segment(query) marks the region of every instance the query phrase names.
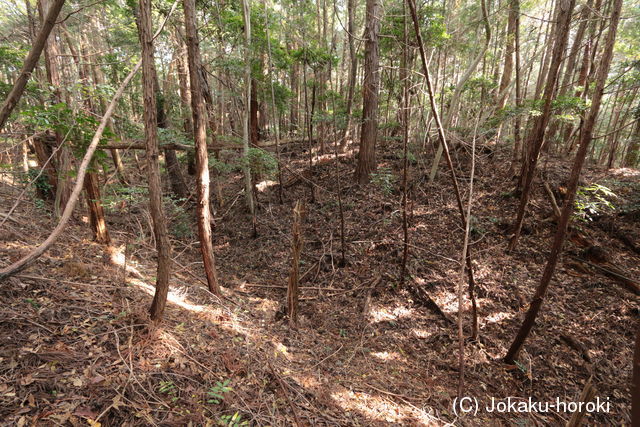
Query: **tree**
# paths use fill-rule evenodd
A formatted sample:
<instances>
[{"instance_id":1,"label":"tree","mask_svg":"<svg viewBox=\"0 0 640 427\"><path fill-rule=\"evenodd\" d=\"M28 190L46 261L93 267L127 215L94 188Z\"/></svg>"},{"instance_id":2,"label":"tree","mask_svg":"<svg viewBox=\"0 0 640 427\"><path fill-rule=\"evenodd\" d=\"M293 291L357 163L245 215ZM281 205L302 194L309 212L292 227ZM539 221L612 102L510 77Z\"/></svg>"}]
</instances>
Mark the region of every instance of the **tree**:
<instances>
[{"instance_id":1,"label":"tree","mask_svg":"<svg viewBox=\"0 0 640 427\"><path fill-rule=\"evenodd\" d=\"M244 24L245 44L244 48L245 56L245 69L244 78L245 90L243 124L243 155L247 158L249 154L250 130L252 97L253 93L252 88L253 87L251 75L251 21L250 0L242 0L243 20ZM255 215L255 211L253 189L253 185L250 167L247 162L244 167L244 186L246 206L251 215Z\"/></svg>"},{"instance_id":2,"label":"tree","mask_svg":"<svg viewBox=\"0 0 640 427\"><path fill-rule=\"evenodd\" d=\"M380 25L380 5L378 0L366 0L365 49L364 69L362 121L359 149L355 178L358 183L363 184L369 182L370 175L376 168L375 150L378 128L378 99L380 82L379 69L379 47L378 40Z\"/></svg>"},{"instance_id":3,"label":"tree","mask_svg":"<svg viewBox=\"0 0 640 427\"><path fill-rule=\"evenodd\" d=\"M193 116L194 134L196 149L197 189L198 202L197 207L198 232L202 257L209 291L220 296L220 290L216 272L212 241L210 203L210 178L206 137L207 114L203 96L200 54L195 12L195 0L183 0L183 4L185 19L185 27L191 94L191 105Z\"/></svg>"},{"instance_id":4,"label":"tree","mask_svg":"<svg viewBox=\"0 0 640 427\"><path fill-rule=\"evenodd\" d=\"M169 287L169 279L172 261L170 254L171 250L162 200L162 189L159 165L159 157L155 84L157 79L154 61L154 50L152 32L151 0L140 0L137 24L142 53L144 118L145 137L149 194L149 205L156 244L157 258L156 289L150 310L151 318L156 321L161 320L166 304Z\"/></svg>"}]
</instances>

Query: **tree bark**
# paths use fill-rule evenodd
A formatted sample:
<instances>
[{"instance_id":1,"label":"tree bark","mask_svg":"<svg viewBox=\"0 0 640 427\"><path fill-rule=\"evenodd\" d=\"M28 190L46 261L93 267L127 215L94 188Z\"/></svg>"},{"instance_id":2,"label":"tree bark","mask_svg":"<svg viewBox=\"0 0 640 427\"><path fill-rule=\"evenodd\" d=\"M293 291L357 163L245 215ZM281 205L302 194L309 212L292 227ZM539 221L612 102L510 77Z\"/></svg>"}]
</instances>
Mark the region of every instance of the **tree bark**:
<instances>
[{"instance_id":1,"label":"tree bark","mask_svg":"<svg viewBox=\"0 0 640 427\"><path fill-rule=\"evenodd\" d=\"M169 279L171 266L170 247L165 215L162 202L162 189L159 165L159 157L155 87L157 79L154 60L154 50L152 34L152 23L151 0L140 0L139 7L139 15L137 20L139 37L142 49L143 87L143 96L146 152L149 193L149 206L152 219L157 251L157 264L156 289L150 311L151 317L155 322L161 320L166 304L169 287Z\"/></svg>"},{"instance_id":2,"label":"tree bark","mask_svg":"<svg viewBox=\"0 0 640 427\"><path fill-rule=\"evenodd\" d=\"M217 295L221 294L216 271L212 240L210 205L210 179L206 138L207 114L203 96L201 75L201 61L195 11L195 0L183 0L185 19L185 27L191 94L191 104L193 116L194 134L196 148L197 190L198 203L197 207L198 227L200 246L209 291Z\"/></svg>"},{"instance_id":3,"label":"tree bark","mask_svg":"<svg viewBox=\"0 0 640 427\"><path fill-rule=\"evenodd\" d=\"M349 49L350 66L349 71L348 89L346 105L346 122L344 131L340 141L340 146L343 151L346 146L347 142L351 134L352 114L354 93L355 91L357 68L357 60L355 44L355 20L356 0L348 0L347 9L348 14L347 27L347 33Z\"/></svg>"},{"instance_id":4,"label":"tree bark","mask_svg":"<svg viewBox=\"0 0 640 427\"><path fill-rule=\"evenodd\" d=\"M8 118L20 99L32 72L37 63L48 38L55 24L60 11L66 0L54 0L50 6L37 37L24 62L23 67L12 88L0 109L0 131L2 130Z\"/></svg>"},{"instance_id":5,"label":"tree bark","mask_svg":"<svg viewBox=\"0 0 640 427\"><path fill-rule=\"evenodd\" d=\"M72 155L67 145L63 145L63 136L59 132L54 130L56 151L55 160L55 166L57 174L55 193L54 207L53 211L56 218L59 218L69 198L71 190L70 170L72 161ZM52 104L59 104L63 102L60 88L64 86L61 80L60 52L60 48L55 36L56 31L55 27L52 31L52 36L47 39L44 48L45 67L47 77L49 84L52 89L51 100ZM50 7L54 7L54 3L50 5L48 0L40 0L38 3L41 17L47 14Z\"/></svg>"},{"instance_id":6,"label":"tree bark","mask_svg":"<svg viewBox=\"0 0 640 427\"><path fill-rule=\"evenodd\" d=\"M188 190L175 150L166 147L164 150L166 168L168 173L170 183L172 191L177 198L184 199L188 197ZM157 127L161 129L167 129L167 124L166 111L164 103L164 96L161 90L156 73L156 80L154 83L156 94L157 122Z\"/></svg>"},{"instance_id":7,"label":"tree bark","mask_svg":"<svg viewBox=\"0 0 640 427\"><path fill-rule=\"evenodd\" d=\"M379 50L378 39L380 28L380 15L381 11L379 0L366 0L366 7L365 52L364 62L363 107L361 132L357 166L355 172L355 178L358 183L364 184L369 182L371 173L376 169L375 149L378 129L378 100L380 80L379 71Z\"/></svg>"},{"instance_id":8,"label":"tree bark","mask_svg":"<svg viewBox=\"0 0 640 427\"><path fill-rule=\"evenodd\" d=\"M251 32L250 11L249 0L242 0L245 36L245 73L244 77L245 91L243 122L243 155L247 158L249 153L250 141L250 111L252 103L251 64L250 45L251 47ZM243 167L244 176L245 198L246 206L251 215L255 215L255 203L253 195L253 182L251 176L251 170L248 164Z\"/></svg>"},{"instance_id":9,"label":"tree bark","mask_svg":"<svg viewBox=\"0 0 640 427\"><path fill-rule=\"evenodd\" d=\"M90 224L94 237L95 241L101 244L109 244L111 241L105 219L104 209L102 205L98 178L98 174L94 172L88 172L85 177L84 184L86 195L89 214Z\"/></svg>"},{"instance_id":10,"label":"tree bark","mask_svg":"<svg viewBox=\"0 0 640 427\"><path fill-rule=\"evenodd\" d=\"M541 281L530 304L523 323L516 337L504 359L505 363L513 363L535 323L545 297L564 243L567 230L573 210L580 175L592 137L595 123L598 115L609 69L613 55L613 51L622 5L622 0L614 0L612 13L610 19L610 27L606 37L605 47L597 73L595 90L593 95L591 107L582 129L578 151L575 158L567 186L567 197L564 204Z\"/></svg>"}]
</instances>

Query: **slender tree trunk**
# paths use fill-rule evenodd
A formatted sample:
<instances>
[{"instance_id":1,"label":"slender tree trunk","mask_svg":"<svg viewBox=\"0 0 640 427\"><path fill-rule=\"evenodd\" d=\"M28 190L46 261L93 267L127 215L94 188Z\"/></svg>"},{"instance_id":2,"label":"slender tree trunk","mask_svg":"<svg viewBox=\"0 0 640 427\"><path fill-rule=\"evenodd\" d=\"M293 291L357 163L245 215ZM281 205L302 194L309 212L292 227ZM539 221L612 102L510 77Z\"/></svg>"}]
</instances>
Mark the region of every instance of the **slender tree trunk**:
<instances>
[{"instance_id":1,"label":"slender tree trunk","mask_svg":"<svg viewBox=\"0 0 640 427\"><path fill-rule=\"evenodd\" d=\"M243 119L243 155L248 159L250 143L250 131L249 127L250 121L250 110L252 102L251 54L250 56L251 36L250 7L249 0L242 0L244 24L245 26L245 74L244 78L245 88L245 100ZM243 169L244 175L245 198L246 206L251 215L255 216L255 210L253 190L253 183L251 175L251 170L249 165L245 165ZM254 232L255 230L255 220L254 222Z\"/></svg>"},{"instance_id":2,"label":"slender tree trunk","mask_svg":"<svg viewBox=\"0 0 640 427\"><path fill-rule=\"evenodd\" d=\"M516 86L515 101L516 109L519 110L522 100L520 56L520 38L519 34L520 30L520 0L512 0L512 8L515 10L516 18L514 35L515 39L515 72ZM512 175L515 170L520 159L519 158L522 143L521 138L521 117L519 114L515 117L514 124L514 140L513 155L509 175Z\"/></svg>"},{"instance_id":3,"label":"slender tree trunk","mask_svg":"<svg viewBox=\"0 0 640 427\"><path fill-rule=\"evenodd\" d=\"M406 5L403 1L403 9L404 13L403 24L403 44L402 61L400 71L400 78L402 86L402 97L401 108L403 155L403 162L402 185L403 190L402 197L402 217L403 239L403 252L402 256L400 282L404 284L407 268L409 242L408 221L407 207L408 201L408 148L409 130L410 108L409 89L410 83L408 65L408 55L409 43L407 25L407 18Z\"/></svg>"},{"instance_id":4,"label":"slender tree trunk","mask_svg":"<svg viewBox=\"0 0 640 427\"><path fill-rule=\"evenodd\" d=\"M516 33L517 27L516 23L518 18L519 8L519 0L510 0L509 3L510 4L508 18L507 33L505 45L504 67L499 86L498 91L497 108L500 109L504 107L507 98L505 90L508 86L510 82L513 69L514 59Z\"/></svg>"},{"instance_id":5,"label":"slender tree trunk","mask_svg":"<svg viewBox=\"0 0 640 427\"><path fill-rule=\"evenodd\" d=\"M348 14L347 27L347 34L349 49L350 66L349 71L348 89L346 105L346 122L344 131L340 141L340 146L343 151L351 135L353 101L356 83L357 65L357 60L355 44L355 20L356 0L348 0L347 9Z\"/></svg>"},{"instance_id":6,"label":"slender tree trunk","mask_svg":"<svg viewBox=\"0 0 640 427\"><path fill-rule=\"evenodd\" d=\"M249 107L249 111L250 145L252 147L256 147L260 139L259 112L259 104L257 96L257 84L256 79L252 77L250 80L251 91Z\"/></svg>"},{"instance_id":7,"label":"slender tree trunk","mask_svg":"<svg viewBox=\"0 0 640 427\"><path fill-rule=\"evenodd\" d=\"M159 164L159 157L155 87L157 79L154 60L154 50L152 32L152 23L151 0L140 0L139 7L139 15L137 20L139 37L142 49L143 87L143 96L146 152L149 193L149 207L153 223L153 227L156 244L157 256L156 290L150 310L151 318L155 321L161 320L165 309L169 286L170 273L172 260L170 255L171 251L162 199L162 188Z\"/></svg>"},{"instance_id":8,"label":"slender tree trunk","mask_svg":"<svg viewBox=\"0 0 640 427\"><path fill-rule=\"evenodd\" d=\"M103 244L109 244L111 241L105 219L104 209L101 200L100 189L99 185L98 174L94 172L88 172L84 181L84 187L86 194L90 223L91 228L96 242Z\"/></svg>"},{"instance_id":9,"label":"slender tree trunk","mask_svg":"<svg viewBox=\"0 0 640 427\"><path fill-rule=\"evenodd\" d=\"M206 138L207 116L203 95L201 72L201 61L195 11L195 0L183 0L183 5L185 17L186 42L188 53L188 64L190 80L191 103L193 118L195 143L196 147L197 191L198 202L197 207L198 228L201 252L209 291L217 295L221 294L216 273L215 261L212 240L210 208L210 179Z\"/></svg>"},{"instance_id":10,"label":"slender tree trunk","mask_svg":"<svg viewBox=\"0 0 640 427\"><path fill-rule=\"evenodd\" d=\"M278 111L276 106L272 58L271 49L271 45L269 29L268 12L265 15L265 30L267 42L268 66L268 76L270 83L270 89L272 113L272 119L275 129L274 133L275 137L276 158L277 162L278 188L279 203L283 204L283 188L280 149L280 127L278 117ZM266 0L263 0L263 6L266 12L267 8Z\"/></svg>"},{"instance_id":11,"label":"slender tree trunk","mask_svg":"<svg viewBox=\"0 0 640 427\"><path fill-rule=\"evenodd\" d=\"M622 5L622 0L614 0L612 13L610 19L610 26L606 39L604 51L599 63L596 80L596 87L593 95L591 107L582 129L578 151L575 158L567 186L567 196L561 214L548 258L540 283L530 304L523 323L516 337L504 359L505 363L513 363L535 323L545 297L564 243L566 233L573 210L577 187L581 172L592 137L594 126L598 115L606 81L613 55L613 51Z\"/></svg>"},{"instance_id":12,"label":"slender tree trunk","mask_svg":"<svg viewBox=\"0 0 640 427\"><path fill-rule=\"evenodd\" d=\"M527 160L524 164L523 173L524 177L521 197L514 228L514 234L509 245L509 250L513 250L516 246L523 225L524 217L530 194L534 175L546 130L551 114L551 107L554 95L559 70L565 50L569 33L573 9L575 5L575 0L567 0L560 3L557 21L558 27L554 33L556 37L554 47L543 98L544 102L542 114L536 118L532 130L527 139L526 145L529 151Z\"/></svg>"},{"instance_id":13,"label":"slender tree trunk","mask_svg":"<svg viewBox=\"0 0 640 427\"><path fill-rule=\"evenodd\" d=\"M640 121L638 121L635 126L635 129L631 137L627 152L623 163L624 167L635 167L640 159Z\"/></svg>"},{"instance_id":14,"label":"slender tree trunk","mask_svg":"<svg viewBox=\"0 0 640 427\"><path fill-rule=\"evenodd\" d=\"M378 129L378 100L380 80L379 71L379 53L378 38L380 27L380 7L379 0L366 0L366 7L365 52L364 64L363 103L362 123L357 166L355 172L355 178L358 183L363 184L369 182L371 173L376 169L375 149Z\"/></svg>"}]
</instances>

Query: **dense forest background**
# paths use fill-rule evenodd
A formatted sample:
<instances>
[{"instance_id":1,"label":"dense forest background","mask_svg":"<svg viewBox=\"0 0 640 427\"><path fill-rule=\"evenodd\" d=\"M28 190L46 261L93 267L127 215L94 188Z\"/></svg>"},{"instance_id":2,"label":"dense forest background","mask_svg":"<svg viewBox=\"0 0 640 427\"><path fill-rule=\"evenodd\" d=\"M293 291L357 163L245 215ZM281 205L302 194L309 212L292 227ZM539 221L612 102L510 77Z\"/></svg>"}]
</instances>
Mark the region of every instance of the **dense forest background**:
<instances>
[{"instance_id":1,"label":"dense forest background","mask_svg":"<svg viewBox=\"0 0 640 427\"><path fill-rule=\"evenodd\" d=\"M0 24L0 420L8 425L466 425L501 423L528 425L640 424L640 169L640 3L634 0L459 0L222 0L213 2L149 0L1 0ZM611 402L608 411L488 412L483 406L510 396L519 401L592 401L597 398ZM467 395L481 401L479 413L462 413L455 403Z\"/></svg>"}]
</instances>

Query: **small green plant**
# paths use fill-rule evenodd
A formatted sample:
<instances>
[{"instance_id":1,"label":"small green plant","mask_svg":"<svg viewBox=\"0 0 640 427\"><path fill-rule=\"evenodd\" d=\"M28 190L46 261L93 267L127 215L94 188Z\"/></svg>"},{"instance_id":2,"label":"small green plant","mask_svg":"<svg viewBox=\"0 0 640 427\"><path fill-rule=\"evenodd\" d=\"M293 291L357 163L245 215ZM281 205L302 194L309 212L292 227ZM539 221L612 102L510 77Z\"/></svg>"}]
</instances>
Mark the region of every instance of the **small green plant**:
<instances>
[{"instance_id":1,"label":"small green plant","mask_svg":"<svg viewBox=\"0 0 640 427\"><path fill-rule=\"evenodd\" d=\"M207 391L207 397L208 395L207 403L214 404L219 404L223 401L225 397L224 395L229 392L233 391L233 388L229 386L231 380L227 379L222 382L219 381Z\"/></svg>"},{"instance_id":2,"label":"small green plant","mask_svg":"<svg viewBox=\"0 0 640 427\"><path fill-rule=\"evenodd\" d=\"M177 393L177 389L175 385L172 381L161 381L160 383L159 392L166 395L170 397L172 402L174 402L178 400Z\"/></svg>"},{"instance_id":3,"label":"small green plant","mask_svg":"<svg viewBox=\"0 0 640 427\"><path fill-rule=\"evenodd\" d=\"M585 187L579 187L577 191L575 203L575 216L582 221L588 222L592 220L603 211L608 209L612 210L616 207L607 199L617 197L609 188L598 184L592 184Z\"/></svg>"},{"instance_id":4,"label":"small green plant","mask_svg":"<svg viewBox=\"0 0 640 427\"><path fill-rule=\"evenodd\" d=\"M231 427L235 427L248 426L249 425L248 421L242 419L241 415L237 411L232 415L222 415L218 421L219 426Z\"/></svg>"},{"instance_id":5,"label":"small green plant","mask_svg":"<svg viewBox=\"0 0 640 427\"><path fill-rule=\"evenodd\" d=\"M393 185L397 178L391 171L389 168L381 168L375 173L371 173L371 180L373 184L381 188L382 192L386 195L390 195L393 190Z\"/></svg>"}]
</instances>

